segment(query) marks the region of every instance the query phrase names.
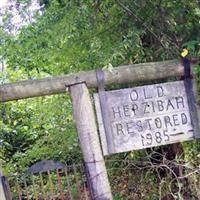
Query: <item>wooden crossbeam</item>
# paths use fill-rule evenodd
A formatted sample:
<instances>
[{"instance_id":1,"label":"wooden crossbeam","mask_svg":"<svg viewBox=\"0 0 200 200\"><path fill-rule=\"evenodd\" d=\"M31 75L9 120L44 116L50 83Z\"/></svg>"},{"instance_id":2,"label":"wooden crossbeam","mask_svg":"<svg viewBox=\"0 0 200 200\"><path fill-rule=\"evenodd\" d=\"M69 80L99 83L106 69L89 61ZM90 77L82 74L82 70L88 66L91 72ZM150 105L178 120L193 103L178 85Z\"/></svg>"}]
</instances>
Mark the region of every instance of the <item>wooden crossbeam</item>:
<instances>
[{"instance_id":1,"label":"wooden crossbeam","mask_svg":"<svg viewBox=\"0 0 200 200\"><path fill-rule=\"evenodd\" d=\"M88 88L97 87L96 75L95 70L90 70L92 71L81 72L74 74L67 75L55 77L51 77L33 80L20 81L18 82L5 84L0 86L0 102L4 102L8 101L28 98L33 97L49 95L63 93L66 91L66 87L79 83L84 82L86 83ZM168 77L182 76L184 70L182 65L180 61L176 60L170 60L168 61L147 63L139 64L128 65L116 67L112 69L107 69L103 70L105 75L105 85L126 83L142 81L150 81L152 80L170 78Z\"/></svg>"}]
</instances>

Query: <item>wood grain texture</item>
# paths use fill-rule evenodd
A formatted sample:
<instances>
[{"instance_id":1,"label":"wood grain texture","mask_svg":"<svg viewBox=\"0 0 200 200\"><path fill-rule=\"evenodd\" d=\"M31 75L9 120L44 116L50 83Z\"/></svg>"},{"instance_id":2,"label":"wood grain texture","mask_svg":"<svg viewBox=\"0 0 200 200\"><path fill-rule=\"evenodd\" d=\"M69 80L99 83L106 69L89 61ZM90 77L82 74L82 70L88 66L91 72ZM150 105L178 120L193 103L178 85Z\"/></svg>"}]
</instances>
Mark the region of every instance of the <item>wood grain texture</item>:
<instances>
[{"instance_id":1,"label":"wood grain texture","mask_svg":"<svg viewBox=\"0 0 200 200\"><path fill-rule=\"evenodd\" d=\"M32 97L49 95L63 93L65 92L67 86L83 82L85 82L89 88L93 87L97 87L96 75L95 70L91 70L93 71L82 72L75 74L68 75L56 77L52 77L40 79L32 80L21 81L14 83L5 84L0 86L0 102L4 102L8 101L28 98ZM103 70L105 75L105 85L126 83L143 81L147 81L159 79L164 79L169 77L182 76L184 70L182 65L180 61L176 60L169 60L171 61L157 62L147 63L122 66L117 67L110 70Z\"/></svg>"},{"instance_id":2,"label":"wood grain texture","mask_svg":"<svg viewBox=\"0 0 200 200\"><path fill-rule=\"evenodd\" d=\"M92 199L99 200L108 200L112 199L112 196L109 183L107 174L105 164L101 150L96 125L94 112L92 104L87 87L83 82L82 84L78 84L70 87L70 92L72 100L73 110L73 116L75 121L79 139L80 144L84 159L88 174L88 180L89 180L92 192Z\"/></svg>"},{"instance_id":3,"label":"wood grain texture","mask_svg":"<svg viewBox=\"0 0 200 200\"><path fill-rule=\"evenodd\" d=\"M9 183L7 177L3 176L2 177L3 188L6 200L12 200L12 195L10 189Z\"/></svg>"},{"instance_id":4,"label":"wood grain texture","mask_svg":"<svg viewBox=\"0 0 200 200\"><path fill-rule=\"evenodd\" d=\"M0 176L0 199L2 200L6 200L3 186L2 180L2 176Z\"/></svg>"},{"instance_id":5,"label":"wood grain texture","mask_svg":"<svg viewBox=\"0 0 200 200\"><path fill-rule=\"evenodd\" d=\"M1 162L0 165L0 200L6 200L6 197L4 192L3 183L3 175L1 166Z\"/></svg>"},{"instance_id":6,"label":"wood grain texture","mask_svg":"<svg viewBox=\"0 0 200 200\"><path fill-rule=\"evenodd\" d=\"M173 82L170 82L124 89L104 92L105 100L105 106L104 107L105 111L104 116L102 116L102 111L100 108L100 101L97 94L94 95L95 102L98 121L101 138L103 147L104 155L128 151L132 150L141 149L162 145L175 143L194 139L195 137L199 137L199 132L196 128L198 122L191 113L191 109L188 105L188 98L183 81L177 81ZM112 140L108 140L107 134L112 134ZM111 128L107 131L105 124ZM107 121L103 120L103 117L105 118L105 114ZM112 144L112 148L108 147ZM192 110L196 109L194 106Z\"/></svg>"}]
</instances>

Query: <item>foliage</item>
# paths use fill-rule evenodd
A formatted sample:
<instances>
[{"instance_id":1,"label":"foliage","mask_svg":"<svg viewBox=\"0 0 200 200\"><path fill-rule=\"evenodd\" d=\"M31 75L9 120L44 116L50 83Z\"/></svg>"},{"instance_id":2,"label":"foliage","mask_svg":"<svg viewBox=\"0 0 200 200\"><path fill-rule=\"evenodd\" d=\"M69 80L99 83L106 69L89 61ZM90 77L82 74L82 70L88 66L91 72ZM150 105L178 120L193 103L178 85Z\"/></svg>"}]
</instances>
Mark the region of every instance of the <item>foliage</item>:
<instances>
[{"instance_id":1,"label":"foliage","mask_svg":"<svg viewBox=\"0 0 200 200\"><path fill-rule=\"evenodd\" d=\"M25 79L31 79L72 73L84 70L99 68L111 68L123 64L129 64L178 58L182 47L188 47L191 56L200 57L200 25L199 21L200 11L196 0L184 1L137 0L133 1L127 0L122 1L108 0L103 1L95 0L39 0L40 8L34 14L29 23L19 28L17 34L13 34L7 30L13 24L9 12L2 14L4 18L4 23L0 30L0 57L2 61L6 61L6 67L1 75L1 83L12 82ZM2 146L0 155L4 161L4 168L6 172L23 171L29 165L39 160L48 158L63 161L74 162L80 162L82 158L78 145L77 137L71 113L71 103L68 94L35 98L5 103L1 104L0 137ZM197 166L199 162L199 142L184 144L184 155L186 160ZM132 160L146 154L145 150L114 156ZM19 0L22 16L27 16L27 9L30 1ZM196 156L195 163L191 160ZM195 70L199 72L199 66Z\"/></svg>"}]
</instances>

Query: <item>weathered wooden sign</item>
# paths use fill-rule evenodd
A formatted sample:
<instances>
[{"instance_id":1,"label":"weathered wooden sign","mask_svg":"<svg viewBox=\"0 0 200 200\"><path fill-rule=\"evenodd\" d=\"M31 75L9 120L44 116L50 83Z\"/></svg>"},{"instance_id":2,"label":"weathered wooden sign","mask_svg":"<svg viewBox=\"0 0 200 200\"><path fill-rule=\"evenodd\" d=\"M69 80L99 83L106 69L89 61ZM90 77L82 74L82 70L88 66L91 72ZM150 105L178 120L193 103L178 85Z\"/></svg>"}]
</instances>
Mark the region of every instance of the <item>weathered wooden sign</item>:
<instances>
[{"instance_id":1,"label":"weathered wooden sign","mask_svg":"<svg viewBox=\"0 0 200 200\"><path fill-rule=\"evenodd\" d=\"M94 94L95 103L101 139L104 155L151 147L161 145L173 143L190 140L194 139L194 132L191 119L185 87L183 81L178 81L174 82L170 82L159 84L150 85L132 88L101 92L101 98L103 98L103 105L100 106L99 94Z\"/></svg>"}]
</instances>

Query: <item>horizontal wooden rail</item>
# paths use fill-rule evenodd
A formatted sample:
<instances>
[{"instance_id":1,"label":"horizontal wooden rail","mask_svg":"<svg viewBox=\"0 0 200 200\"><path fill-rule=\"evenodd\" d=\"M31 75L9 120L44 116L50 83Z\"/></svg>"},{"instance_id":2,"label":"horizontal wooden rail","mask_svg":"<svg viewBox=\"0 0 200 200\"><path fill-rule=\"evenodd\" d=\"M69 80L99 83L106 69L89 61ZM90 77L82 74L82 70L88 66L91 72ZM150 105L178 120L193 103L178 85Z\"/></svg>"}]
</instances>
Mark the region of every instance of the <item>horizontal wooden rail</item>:
<instances>
[{"instance_id":1,"label":"horizontal wooden rail","mask_svg":"<svg viewBox=\"0 0 200 200\"><path fill-rule=\"evenodd\" d=\"M97 84L95 70L90 70L92 71L80 72L80 73L61 76L55 77L51 77L33 80L20 81L15 83L11 83L5 84L0 86L0 102L4 102L8 101L28 98L32 97L50 95L54 94L63 93L66 91L66 87L78 83L85 82L89 88L93 87L97 87ZM106 69L104 70L105 78L105 85L109 85L114 83L118 84L142 81L148 81L152 80L170 78L168 77L182 76L184 70L182 65L180 61L176 60L172 60L168 61L160 62L155 62L139 64L128 65L116 67L111 70Z\"/></svg>"}]
</instances>

